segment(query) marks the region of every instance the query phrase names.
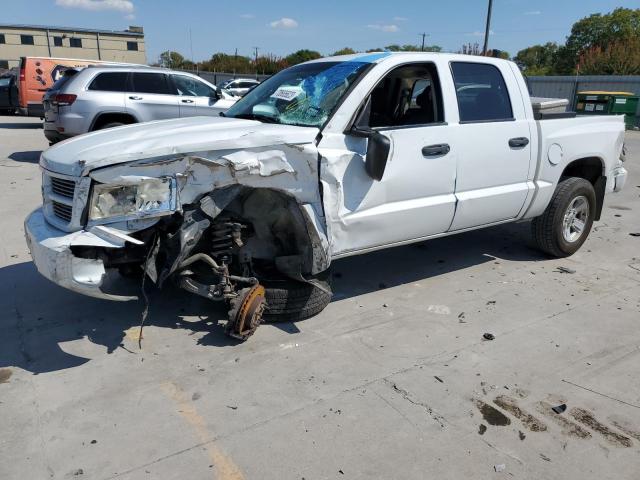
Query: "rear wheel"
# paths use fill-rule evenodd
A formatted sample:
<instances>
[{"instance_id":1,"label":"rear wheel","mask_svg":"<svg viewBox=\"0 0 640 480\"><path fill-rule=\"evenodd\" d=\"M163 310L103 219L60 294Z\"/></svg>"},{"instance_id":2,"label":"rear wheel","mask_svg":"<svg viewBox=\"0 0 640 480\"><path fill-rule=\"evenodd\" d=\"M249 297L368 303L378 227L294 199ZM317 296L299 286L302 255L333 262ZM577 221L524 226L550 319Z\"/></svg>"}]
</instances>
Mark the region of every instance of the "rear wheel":
<instances>
[{"instance_id":1,"label":"rear wheel","mask_svg":"<svg viewBox=\"0 0 640 480\"><path fill-rule=\"evenodd\" d=\"M540 249L549 254L556 257L567 257L576 252L586 240L594 221L596 210L596 201L595 190L590 182L582 178L571 177L562 180L558 185L550 202L545 211L541 216L534 219L532 223L532 231L534 239Z\"/></svg>"},{"instance_id":2,"label":"rear wheel","mask_svg":"<svg viewBox=\"0 0 640 480\"><path fill-rule=\"evenodd\" d=\"M321 287L308 283L300 282L288 279L284 280L264 283L266 307L263 316L265 322L296 321L307 319L319 313L330 303L332 295L330 285L328 281L328 275L324 275L314 281Z\"/></svg>"}]
</instances>

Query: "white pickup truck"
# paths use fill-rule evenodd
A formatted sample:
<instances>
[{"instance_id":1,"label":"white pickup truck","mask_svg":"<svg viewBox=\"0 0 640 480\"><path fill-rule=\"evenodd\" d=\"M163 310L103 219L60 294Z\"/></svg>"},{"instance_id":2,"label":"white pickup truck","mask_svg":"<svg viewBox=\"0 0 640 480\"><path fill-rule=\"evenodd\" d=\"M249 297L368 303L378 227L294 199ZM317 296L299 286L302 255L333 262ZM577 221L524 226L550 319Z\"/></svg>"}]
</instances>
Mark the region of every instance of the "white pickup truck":
<instances>
[{"instance_id":1,"label":"white pickup truck","mask_svg":"<svg viewBox=\"0 0 640 480\"><path fill-rule=\"evenodd\" d=\"M91 296L125 301L137 296L120 292L123 276L149 277L159 288L170 280L192 293L230 303L228 334L245 340L263 320L299 320L320 312L332 298L326 273L334 259L517 220L531 219L534 239L542 250L555 257L572 255L584 242L594 221L599 219L605 193L622 189L626 179L623 150L624 128L622 117L534 113L525 80L514 63L498 59L450 54L382 52L320 59L295 66L266 80L219 118L198 117L152 122L100 131L65 141L42 153L43 204L25 220L27 242L39 272L61 286Z\"/></svg>"}]
</instances>

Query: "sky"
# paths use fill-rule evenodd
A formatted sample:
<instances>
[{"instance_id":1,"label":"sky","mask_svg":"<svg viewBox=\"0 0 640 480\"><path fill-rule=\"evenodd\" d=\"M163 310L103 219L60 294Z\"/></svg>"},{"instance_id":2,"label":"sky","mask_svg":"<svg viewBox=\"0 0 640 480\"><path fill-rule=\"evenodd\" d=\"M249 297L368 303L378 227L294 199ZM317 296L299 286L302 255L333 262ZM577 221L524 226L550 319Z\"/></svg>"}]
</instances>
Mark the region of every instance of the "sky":
<instances>
[{"instance_id":1,"label":"sky","mask_svg":"<svg viewBox=\"0 0 640 480\"><path fill-rule=\"evenodd\" d=\"M119 30L135 25L144 26L148 62L155 62L162 51L173 50L197 61L207 59L215 52L233 53L237 47L239 55L253 56L253 47L259 47L259 53L282 56L302 48L316 50L325 55L347 46L359 51L394 44L420 44L423 32L427 34L426 43L439 45L446 51L456 51L469 42L482 44L488 0L319 0L225 0L7 0L2 13L2 22ZM593 13L606 13L618 7L640 8L640 0L494 0L489 47L507 51L512 55L529 46L550 41L563 43L574 22Z\"/></svg>"}]
</instances>

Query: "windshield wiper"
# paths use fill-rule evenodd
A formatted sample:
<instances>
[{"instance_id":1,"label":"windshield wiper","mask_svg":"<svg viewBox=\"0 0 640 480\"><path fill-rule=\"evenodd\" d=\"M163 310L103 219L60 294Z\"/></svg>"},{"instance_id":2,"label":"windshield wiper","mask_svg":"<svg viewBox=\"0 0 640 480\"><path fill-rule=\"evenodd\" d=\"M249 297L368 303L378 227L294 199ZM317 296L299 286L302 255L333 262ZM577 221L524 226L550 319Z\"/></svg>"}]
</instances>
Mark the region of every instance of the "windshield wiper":
<instances>
[{"instance_id":1,"label":"windshield wiper","mask_svg":"<svg viewBox=\"0 0 640 480\"><path fill-rule=\"evenodd\" d=\"M257 114L253 113L241 113L243 114L238 114L233 117L236 118L254 120L260 121L264 123L281 123L277 118L266 115Z\"/></svg>"}]
</instances>

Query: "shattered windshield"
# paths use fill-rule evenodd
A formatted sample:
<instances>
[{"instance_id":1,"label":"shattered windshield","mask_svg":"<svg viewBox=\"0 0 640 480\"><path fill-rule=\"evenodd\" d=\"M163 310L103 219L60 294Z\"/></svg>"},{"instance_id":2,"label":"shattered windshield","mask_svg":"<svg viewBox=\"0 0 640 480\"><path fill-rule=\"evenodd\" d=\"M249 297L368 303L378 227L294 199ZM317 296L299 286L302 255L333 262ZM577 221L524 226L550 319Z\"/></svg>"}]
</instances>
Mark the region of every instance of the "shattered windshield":
<instances>
[{"instance_id":1,"label":"shattered windshield","mask_svg":"<svg viewBox=\"0 0 640 480\"><path fill-rule=\"evenodd\" d=\"M342 62L318 62L291 67L277 74L260 84L234 105L225 113L226 117L254 119L264 122L313 127L322 127L354 81L358 78L369 64L365 62L346 61Z\"/></svg>"}]
</instances>

